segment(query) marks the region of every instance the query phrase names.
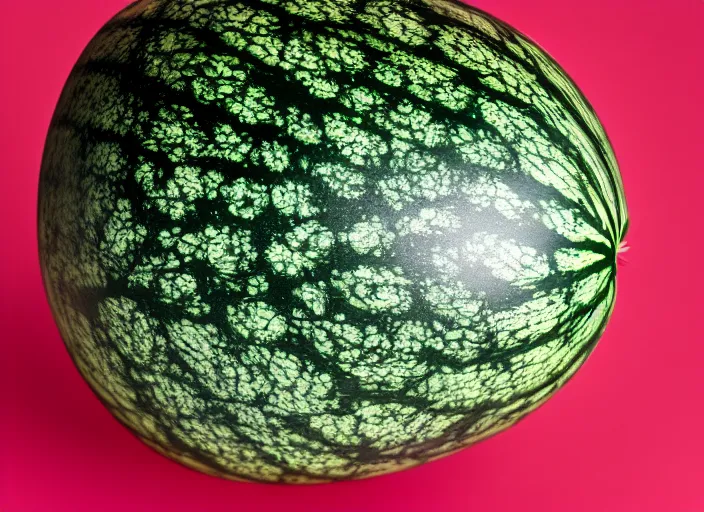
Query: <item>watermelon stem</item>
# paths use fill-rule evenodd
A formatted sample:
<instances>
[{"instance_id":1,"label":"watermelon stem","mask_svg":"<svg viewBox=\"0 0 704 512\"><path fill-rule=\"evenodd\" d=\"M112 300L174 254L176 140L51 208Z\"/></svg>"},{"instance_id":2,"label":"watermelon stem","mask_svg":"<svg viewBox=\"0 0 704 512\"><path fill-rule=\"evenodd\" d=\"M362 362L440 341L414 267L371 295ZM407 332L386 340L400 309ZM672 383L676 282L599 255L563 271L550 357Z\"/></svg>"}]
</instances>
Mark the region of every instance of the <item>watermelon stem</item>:
<instances>
[{"instance_id":1,"label":"watermelon stem","mask_svg":"<svg viewBox=\"0 0 704 512\"><path fill-rule=\"evenodd\" d=\"M622 254L626 252L631 249L627 241L623 240L619 245L617 252L617 264L622 266L627 264L628 260Z\"/></svg>"}]
</instances>

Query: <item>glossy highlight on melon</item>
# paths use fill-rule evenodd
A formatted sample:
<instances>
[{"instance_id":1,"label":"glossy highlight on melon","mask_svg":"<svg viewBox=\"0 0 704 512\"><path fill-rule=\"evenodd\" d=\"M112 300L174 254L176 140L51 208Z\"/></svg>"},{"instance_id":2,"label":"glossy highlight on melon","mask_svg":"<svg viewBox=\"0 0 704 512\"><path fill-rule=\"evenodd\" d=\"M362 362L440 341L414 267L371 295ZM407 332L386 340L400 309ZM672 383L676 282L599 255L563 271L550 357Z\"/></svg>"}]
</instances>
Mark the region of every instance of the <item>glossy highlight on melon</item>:
<instances>
[{"instance_id":1,"label":"glossy highlight on melon","mask_svg":"<svg viewBox=\"0 0 704 512\"><path fill-rule=\"evenodd\" d=\"M94 37L70 75L50 126L40 177L38 226L42 269L49 300L63 339L81 374L115 417L149 445L189 467L228 478L269 482L308 483L367 477L406 468L446 455L507 428L549 398L585 362L603 331L615 301L616 255L628 224L623 188L612 149L592 108L560 67L527 37L485 13L451 0L143 0L124 9Z\"/></svg>"}]
</instances>

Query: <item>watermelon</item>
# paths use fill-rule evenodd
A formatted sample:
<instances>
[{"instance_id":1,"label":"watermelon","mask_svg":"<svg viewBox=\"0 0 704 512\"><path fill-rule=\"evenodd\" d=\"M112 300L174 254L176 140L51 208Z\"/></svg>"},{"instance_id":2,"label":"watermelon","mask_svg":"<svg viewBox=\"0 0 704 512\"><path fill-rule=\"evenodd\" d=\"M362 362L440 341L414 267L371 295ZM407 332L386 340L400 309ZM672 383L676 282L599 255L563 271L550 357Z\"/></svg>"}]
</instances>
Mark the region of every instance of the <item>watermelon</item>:
<instances>
[{"instance_id":1,"label":"watermelon","mask_svg":"<svg viewBox=\"0 0 704 512\"><path fill-rule=\"evenodd\" d=\"M80 373L112 414L149 446L184 465L217 476L248 481L306 483L362 478L407 468L449 454L509 427L548 399L585 362L603 331L614 307L617 254L628 224L623 188L613 150L591 106L561 68L535 43L489 14L450 0L141 0L116 15L92 40L67 80L49 130L40 177L38 223L41 265L48 298L63 340Z\"/></svg>"}]
</instances>

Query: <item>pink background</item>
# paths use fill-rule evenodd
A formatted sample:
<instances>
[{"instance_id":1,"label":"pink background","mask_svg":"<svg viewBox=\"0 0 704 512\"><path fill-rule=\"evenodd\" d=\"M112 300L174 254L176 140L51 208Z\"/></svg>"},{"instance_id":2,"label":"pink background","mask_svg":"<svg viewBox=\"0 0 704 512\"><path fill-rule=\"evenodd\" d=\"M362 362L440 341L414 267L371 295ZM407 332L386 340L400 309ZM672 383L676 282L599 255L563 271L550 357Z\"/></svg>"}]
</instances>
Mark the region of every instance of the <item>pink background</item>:
<instances>
[{"instance_id":1,"label":"pink background","mask_svg":"<svg viewBox=\"0 0 704 512\"><path fill-rule=\"evenodd\" d=\"M0 25L0 217L4 224L0 234L0 350L0 512L189 510L306 511L581 511L696 512L704 510L704 285L702 270L704 202L703 58L704 4L701 0L593 0L585 3L560 0L476 0L474 4L498 16L538 41L566 68L596 108L613 142L622 169L631 218L629 263L620 269L618 298L614 316L597 350L576 377L548 403L512 429L463 452L416 469L363 481L308 487L291 487L234 483L194 473L154 453L121 427L97 401L72 365L50 315L40 279L35 234L36 188L45 133L62 85L83 47L106 20L128 3L124 0L4 1Z\"/></svg>"}]
</instances>

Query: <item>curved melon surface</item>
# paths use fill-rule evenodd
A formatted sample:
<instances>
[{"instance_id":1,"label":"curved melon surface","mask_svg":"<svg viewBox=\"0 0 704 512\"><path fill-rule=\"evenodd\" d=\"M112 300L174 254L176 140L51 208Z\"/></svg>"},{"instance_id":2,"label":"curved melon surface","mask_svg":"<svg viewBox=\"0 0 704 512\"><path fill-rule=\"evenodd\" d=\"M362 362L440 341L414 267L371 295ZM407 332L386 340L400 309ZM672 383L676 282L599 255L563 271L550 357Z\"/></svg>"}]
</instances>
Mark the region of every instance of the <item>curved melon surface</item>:
<instances>
[{"instance_id":1,"label":"curved melon surface","mask_svg":"<svg viewBox=\"0 0 704 512\"><path fill-rule=\"evenodd\" d=\"M467 446L514 423L553 394L587 358L605 326L614 303L616 251L628 225L620 177L610 145L591 107L562 70L533 42L487 14L450 1L325 0L151 1L135 3L110 21L88 46L67 82L49 132L40 181L39 230L42 268L48 296L65 343L82 375L118 419L158 451L202 471L237 479L296 483L367 477L412 466Z\"/></svg>"}]
</instances>

